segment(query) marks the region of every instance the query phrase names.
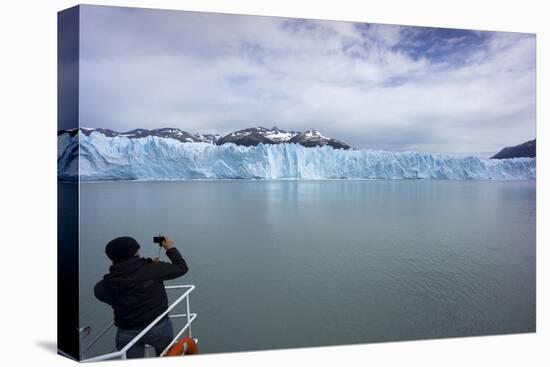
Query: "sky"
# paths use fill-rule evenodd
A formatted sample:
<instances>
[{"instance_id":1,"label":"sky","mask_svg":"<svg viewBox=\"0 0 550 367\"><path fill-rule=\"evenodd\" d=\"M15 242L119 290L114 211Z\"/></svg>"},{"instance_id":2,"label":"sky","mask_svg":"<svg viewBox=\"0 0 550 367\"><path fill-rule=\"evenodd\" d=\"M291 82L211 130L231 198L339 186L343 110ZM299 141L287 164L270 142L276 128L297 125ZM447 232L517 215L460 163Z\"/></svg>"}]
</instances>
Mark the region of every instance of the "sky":
<instances>
[{"instance_id":1,"label":"sky","mask_svg":"<svg viewBox=\"0 0 550 367\"><path fill-rule=\"evenodd\" d=\"M515 145L535 138L536 99L535 34L480 31L287 18L95 6L80 6L80 126L108 128L117 131L145 128L175 127L193 133L216 133L224 135L235 130L256 126L273 127L297 131L313 128L359 149L378 149L394 151L416 151L463 155L491 156L505 146Z\"/></svg>"}]
</instances>

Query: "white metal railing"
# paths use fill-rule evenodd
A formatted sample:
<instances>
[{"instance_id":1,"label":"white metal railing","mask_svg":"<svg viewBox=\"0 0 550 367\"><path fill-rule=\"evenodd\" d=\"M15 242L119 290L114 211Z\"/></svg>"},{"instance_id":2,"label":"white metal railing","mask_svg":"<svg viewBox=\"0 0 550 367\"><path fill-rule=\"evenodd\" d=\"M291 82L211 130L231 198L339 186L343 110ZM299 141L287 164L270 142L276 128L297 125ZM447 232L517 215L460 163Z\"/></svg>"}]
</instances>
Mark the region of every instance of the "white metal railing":
<instances>
[{"instance_id":1,"label":"white metal railing","mask_svg":"<svg viewBox=\"0 0 550 367\"><path fill-rule=\"evenodd\" d=\"M161 354L162 357L168 350L183 333L187 331L189 337L192 337L191 328L191 323L196 319L197 314L190 312L190 305L189 296L196 286L192 285L174 285L172 286L165 286L165 290L174 290L185 289L184 293L180 296L168 307L166 311L161 314L146 327L124 347L118 351L101 355L91 358L85 359L86 352L94 345L115 325L113 321L88 343L87 346L81 349L81 362L92 362L119 358L126 359L128 350L135 344L153 327L165 316L169 315L169 318L186 318L186 323L179 331ZM169 314L182 300L185 300L185 313L170 315Z\"/></svg>"}]
</instances>

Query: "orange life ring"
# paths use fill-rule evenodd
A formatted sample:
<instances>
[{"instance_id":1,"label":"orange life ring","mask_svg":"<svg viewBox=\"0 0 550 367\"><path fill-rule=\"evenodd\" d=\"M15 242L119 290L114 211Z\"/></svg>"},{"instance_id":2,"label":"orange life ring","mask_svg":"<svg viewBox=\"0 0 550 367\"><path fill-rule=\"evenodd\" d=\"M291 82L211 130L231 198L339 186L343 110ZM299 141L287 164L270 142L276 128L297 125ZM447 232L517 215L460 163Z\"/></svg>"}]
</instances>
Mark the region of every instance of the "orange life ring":
<instances>
[{"instance_id":1,"label":"orange life ring","mask_svg":"<svg viewBox=\"0 0 550 367\"><path fill-rule=\"evenodd\" d=\"M199 352L197 343L196 343L195 339L189 337L185 337L177 342L169 349L165 355L168 356L191 355L196 354Z\"/></svg>"}]
</instances>

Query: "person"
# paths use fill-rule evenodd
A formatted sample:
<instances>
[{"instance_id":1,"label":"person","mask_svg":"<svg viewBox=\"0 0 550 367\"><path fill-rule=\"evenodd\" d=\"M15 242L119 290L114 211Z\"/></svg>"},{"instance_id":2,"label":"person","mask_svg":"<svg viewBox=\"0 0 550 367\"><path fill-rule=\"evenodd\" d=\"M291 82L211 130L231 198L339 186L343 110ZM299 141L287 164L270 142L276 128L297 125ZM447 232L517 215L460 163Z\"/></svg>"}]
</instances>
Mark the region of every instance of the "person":
<instances>
[{"instance_id":1,"label":"person","mask_svg":"<svg viewBox=\"0 0 550 367\"><path fill-rule=\"evenodd\" d=\"M121 350L150 323L167 310L168 300L163 281L174 279L185 275L188 271L188 266L171 239L165 237L161 244L172 263L159 261L158 257L150 260L139 256L140 245L133 237L118 237L109 242L105 248L106 255L112 262L108 273L95 285L94 290L95 297L99 300L110 305L114 312L114 323L117 328L116 337L116 350ZM153 346L158 357L173 339L173 326L167 314L135 344L127 351L126 358L133 358L144 357L145 344Z\"/></svg>"}]
</instances>

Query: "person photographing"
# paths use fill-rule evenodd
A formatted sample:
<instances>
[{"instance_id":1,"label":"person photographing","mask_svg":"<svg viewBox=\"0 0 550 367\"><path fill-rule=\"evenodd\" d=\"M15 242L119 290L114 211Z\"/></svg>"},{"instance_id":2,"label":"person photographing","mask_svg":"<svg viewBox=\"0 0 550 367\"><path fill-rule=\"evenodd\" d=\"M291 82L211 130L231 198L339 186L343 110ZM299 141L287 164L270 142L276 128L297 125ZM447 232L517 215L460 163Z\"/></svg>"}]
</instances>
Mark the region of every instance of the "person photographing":
<instances>
[{"instance_id":1,"label":"person photographing","mask_svg":"<svg viewBox=\"0 0 550 367\"><path fill-rule=\"evenodd\" d=\"M119 237L112 240L106 245L105 250L107 256L112 262L108 273L95 285L94 290L95 297L99 300L110 305L114 313L114 323L117 328L116 339L116 347L119 351L168 308L168 299L163 282L183 276L189 271L188 266L171 239L161 236L154 239L165 251L171 263L160 261L157 256L153 259L140 257L139 253L140 245L133 237ZM167 314L127 351L127 358L135 358L144 357L145 343L153 346L158 357L173 339L173 326Z\"/></svg>"}]
</instances>

